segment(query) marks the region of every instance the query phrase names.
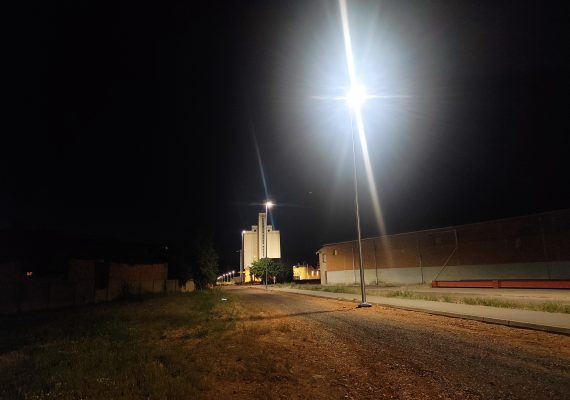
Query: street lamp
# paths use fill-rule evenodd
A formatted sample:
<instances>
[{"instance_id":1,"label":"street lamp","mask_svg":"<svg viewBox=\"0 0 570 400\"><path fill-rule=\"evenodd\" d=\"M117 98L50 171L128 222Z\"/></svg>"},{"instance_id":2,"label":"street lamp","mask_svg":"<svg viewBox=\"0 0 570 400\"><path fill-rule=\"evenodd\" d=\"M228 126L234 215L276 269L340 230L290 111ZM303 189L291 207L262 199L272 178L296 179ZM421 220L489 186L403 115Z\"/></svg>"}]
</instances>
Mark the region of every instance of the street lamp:
<instances>
[{"instance_id":1,"label":"street lamp","mask_svg":"<svg viewBox=\"0 0 570 400\"><path fill-rule=\"evenodd\" d=\"M267 234L268 230L267 225L268 227L268 209L272 207L273 205L272 201L267 201L265 204L265 227L264 231L265 239L264 258L268 258L268 239Z\"/></svg>"},{"instance_id":2,"label":"street lamp","mask_svg":"<svg viewBox=\"0 0 570 400\"><path fill-rule=\"evenodd\" d=\"M348 91L345 97L347 103L350 109L356 109L356 108L360 109L362 105L367 101L367 95L366 90L364 86L359 84L356 84Z\"/></svg>"},{"instance_id":3,"label":"street lamp","mask_svg":"<svg viewBox=\"0 0 570 400\"><path fill-rule=\"evenodd\" d=\"M264 254L264 258L268 259L268 245L269 241L268 234L268 209L272 207L273 205L272 201L267 201L265 204L265 222L264 233L265 239ZM265 284L265 288L267 291L267 282L268 276L267 265L267 261L266 259Z\"/></svg>"},{"instance_id":4,"label":"street lamp","mask_svg":"<svg viewBox=\"0 0 570 400\"><path fill-rule=\"evenodd\" d=\"M360 214L358 194L357 171L353 119L356 119L357 126L359 130L359 138L361 141L361 146L364 138L364 132L361 108L368 97L364 86L359 83L356 77L356 71L353 56L348 19L348 14L346 0L340 0L340 10L342 23L347 65L350 82L350 90L346 93L345 100L349 108L350 116L350 126L352 143L355 201L355 205L357 228L359 255L360 279L362 300L358 307L372 307L366 300L363 258L361 234Z\"/></svg>"},{"instance_id":5,"label":"street lamp","mask_svg":"<svg viewBox=\"0 0 570 400\"><path fill-rule=\"evenodd\" d=\"M245 282L244 262L244 255L245 257L244 250L244 236L246 232L245 230L242 230L240 257L240 279L242 286Z\"/></svg>"},{"instance_id":6,"label":"street lamp","mask_svg":"<svg viewBox=\"0 0 570 400\"><path fill-rule=\"evenodd\" d=\"M351 118L351 137L352 141L353 163L353 174L355 197L355 209L357 228L357 232L359 255L360 282L361 286L361 302L358 306L359 308L366 307L371 307L371 305L366 302L365 283L364 275L363 254L362 247L361 230L360 215L359 202L358 191L357 172L356 157L354 135L354 130L352 124L352 115Z\"/></svg>"}]
</instances>

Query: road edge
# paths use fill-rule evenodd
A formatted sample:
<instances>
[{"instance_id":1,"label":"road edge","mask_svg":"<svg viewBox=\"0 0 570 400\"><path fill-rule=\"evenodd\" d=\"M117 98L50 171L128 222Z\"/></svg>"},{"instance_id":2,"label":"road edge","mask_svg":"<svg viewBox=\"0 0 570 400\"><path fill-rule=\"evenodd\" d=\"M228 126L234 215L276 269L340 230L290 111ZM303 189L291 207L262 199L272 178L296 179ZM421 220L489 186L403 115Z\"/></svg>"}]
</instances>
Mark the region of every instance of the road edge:
<instances>
[{"instance_id":1,"label":"road edge","mask_svg":"<svg viewBox=\"0 0 570 400\"><path fill-rule=\"evenodd\" d=\"M423 308L396 305L383 303L376 301L369 301L369 303L392 308L425 313L429 314L476 321L493 324L526 329L536 330L570 336L570 329L562 327L532 323L507 319L485 317L473 315L443 311L432 310ZM352 302L361 302L357 297L351 299L340 297L332 297L329 295L324 295L316 291L304 291L301 293L279 288L270 288L267 290L301 295ZM251 288L266 290L260 287L250 286Z\"/></svg>"}]
</instances>

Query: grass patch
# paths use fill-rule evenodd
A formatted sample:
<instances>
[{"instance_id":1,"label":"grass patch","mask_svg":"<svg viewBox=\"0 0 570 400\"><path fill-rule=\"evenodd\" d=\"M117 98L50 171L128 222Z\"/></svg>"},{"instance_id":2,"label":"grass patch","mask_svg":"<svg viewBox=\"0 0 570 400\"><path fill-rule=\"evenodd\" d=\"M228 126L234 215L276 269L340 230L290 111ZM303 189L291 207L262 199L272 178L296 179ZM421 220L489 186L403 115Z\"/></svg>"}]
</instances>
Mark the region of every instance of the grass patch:
<instances>
[{"instance_id":1,"label":"grass patch","mask_svg":"<svg viewBox=\"0 0 570 400\"><path fill-rule=\"evenodd\" d=\"M492 307L519 309L557 313L570 313L570 305L550 302L537 303L518 301L509 301L496 298L478 297L453 297L448 295L430 294L420 293L402 290L396 291L389 291L379 295L386 297L394 297L407 299L420 300L435 301L462 304L477 305Z\"/></svg>"},{"instance_id":2,"label":"grass patch","mask_svg":"<svg viewBox=\"0 0 570 400\"><path fill-rule=\"evenodd\" d=\"M550 302L538 303L522 303L502 300L494 298L480 298L466 297L461 299L461 303L473 305L479 305L504 308L514 308L525 309L535 311L539 311L557 313L566 313L570 314L570 305Z\"/></svg>"},{"instance_id":3,"label":"grass patch","mask_svg":"<svg viewBox=\"0 0 570 400\"><path fill-rule=\"evenodd\" d=\"M443 301L443 298L440 296L428 294L418 293L410 291L402 290L396 291L388 291L383 294L384 297L394 297L408 299L418 300L439 301Z\"/></svg>"},{"instance_id":4,"label":"grass patch","mask_svg":"<svg viewBox=\"0 0 570 400\"><path fill-rule=\"evenodd\" d=\"M326 286L322 288L322 291L334 293L355 293L357 292L356 288L340 286Z\"/></svg>"},{"instance_id":5,"label":"grass patch","mask_svg":"<svg viewBox=\"0 0 570 400\"><path fill-rule=\"evenodd\" d=\"M479 305L494 307L518 309L522 309L555 313L563 313L570 314L570 305L566 304L551 302L536 302L512 301L489 297L471 297L453 296L445 294L441 294L421 293L409 290L392 290L368 288L366 293L377 296L417 300L435 301L460 304ZM279 287L328 292L337 293L360 293L360 288L352 286L312 285L291 283L278 285Z\"/></svg>"},{"instance_id":6,"label":"grass patch","mask_svg":"<svg viewBox=\"0 0 570 400\"><path fill-rule=\"evenodd\" d=\"M280 284L276 285L277 287L314 291L320 291L334 293L350 293L352 294L361 292L359 288L347 286L337 285L329 285L309 284L305 284L288 283L284 284Z\"/></svg>"},{"instance_id":7,"label":"grass patch","mask_svg":"<svg viewBox=\"0 0 570 400\"><path fill-rule=\"evenodd\" d=\"M93 398L131 399L138 398L194 398L197 391L207 388L207 376L212 368L211 362L196 351L199 341L216 340L226 330L234 325L234 319L225 316L233 314L231 296L226 303L220 301L222 294L216 290L149 298L139 301L129 301L103 304L76 309L39 312L0 318L0 398L18 399L33 398L37 399L52 398L68 399Z\"/></svg>"}]
</instances>

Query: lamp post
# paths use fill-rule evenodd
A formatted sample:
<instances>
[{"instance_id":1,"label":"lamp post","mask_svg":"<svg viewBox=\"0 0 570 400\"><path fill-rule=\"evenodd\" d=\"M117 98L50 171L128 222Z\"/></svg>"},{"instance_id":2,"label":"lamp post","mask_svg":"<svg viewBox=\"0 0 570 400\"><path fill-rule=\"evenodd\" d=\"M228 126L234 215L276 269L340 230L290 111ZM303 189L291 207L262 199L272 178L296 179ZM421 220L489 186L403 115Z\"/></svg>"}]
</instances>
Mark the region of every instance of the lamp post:
<instances>
[{"instance_id":1,"label":"lamp post","mask_svg":"<svg viewBox=\"0 0 570 400\"><path fill-rule=\"evenodd\" d=\"M244 250L244 242L245 230L242 230L240 257L240 276L241 284L245 283L244 260L245 255Z\"/></svg>"},{"instance_id":2,"label":"lamp post","mask_svg":"<svg viewBox=\"0 0 570 400\"><path fill-rule=\"evenodd\" d=\"M265 204L265 224L264 231L265 239L264 258L268 258L268 237L267 232L268 234L268 227L267 229L268 223L268 209L272 207L273 205L272 201L267 201Z\"/></svg>"},{"instance_id":3,"label":"lamp post","mask_svg":"<svg viewBox=\"0 0 570 400\"><path fill-rule=\"evenodd\" d=\"M356 120L362 147L363 144L364 132L362 117L361 107L368 97L365 89L357 80L350 35L348 16L347 4L346 0L339 0L341 19L343 27L343 34L348 72L350 83L350 89L345 98L350 112L350 125L352 142L355 198L355 202L359 255L360 277L362 300L358 307L372 307L366 301L363 258L361 235L361 228L359 210L356 157L353 122L353 116Z\"/></svg>"},{"instance_id":4,"label":"lamp post","mask_svg":"<svg viewBox=\"0 0 570 400\"><path fill-rule=\"evenodd\" d=\"M265 217L264 238L265 236L264 256L266 264L265 279L265 288L267 291L267 285L268 273L267 269L268 265L267 266L268 259L267 261L268 255L268 242L269 244L268 235L268 209L272 207L273 205L272 201L267 201L265 204Z\"/></svg>"},{"instance_id":5,"label":"lamp post","mask_svg":"<svg viewBox=\"0 0 570 400\"><path fill-rule=\"evenodd\" d=\"M359 255L360 282L361 288L361 302L358 306L359 308L366 307L372 307L366 300L365 285L364 272L363 257L361 232L360 213L358 192L357 171L356 156L354 134L352 112L351 110L350 119L350 124L353 158L353 174L355 197L355 210L356 218L357 232ZM347 102L352 110L351 101L356 101L347 96Z\"/></svg>"}]
</instances>

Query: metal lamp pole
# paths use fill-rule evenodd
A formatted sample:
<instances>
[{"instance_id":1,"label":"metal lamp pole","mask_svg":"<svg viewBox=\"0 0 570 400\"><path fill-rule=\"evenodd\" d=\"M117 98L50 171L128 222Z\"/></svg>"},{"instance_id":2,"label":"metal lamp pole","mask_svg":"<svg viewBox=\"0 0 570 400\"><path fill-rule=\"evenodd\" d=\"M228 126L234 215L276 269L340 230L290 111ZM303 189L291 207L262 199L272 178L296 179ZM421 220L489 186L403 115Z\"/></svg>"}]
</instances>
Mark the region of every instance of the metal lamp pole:
<instances>
[{"instance_id":1,"label":"metal lamp pole","mask_svg":"<svg viewBox=\"0 0 570 400\"><path fill-rule=\"evenodd\" d=\"M241 250L240 253L240 281L242 285L245 283L244 263L244 240L245 230L242 230Z\"/></svg>"},{"instance_id":2,"label":"metal lamp pole","mask_svg":"<svg viewBox=\"0 0 570 400\"><path fill-rule=\"evenodd\" d=\"M353 160L354 183L355 197L355 210L357 227L357 231L359 254L360 283L361 289L361 303L356 307L360 308L367 307L372 307L366 300L365 283L364 273L363 254L362 248L361 229L359 207L358 187L357 176L357 171L356 156L354 134L353 124L352 117L352 111L350 117L350 124L352 144Z\"/></svg>"},{"instance_id":3,"label":"metal lamp pole","mask_svg":"<svg viewBox=\"0 0 570 400\"><path fill-rule=\"evenodd\" d=\"M268 223L268 210L273 204L272 202L268 201L265 204L265 223L264 232L265 240L264 253L264 258L267 259L268 253L268 227L267 229ZM267 285L268 273L267 269L268 265L267 266L267 261L266 259L265 284L265 288L267 291Z\"/></svg>"}]
</instances>

